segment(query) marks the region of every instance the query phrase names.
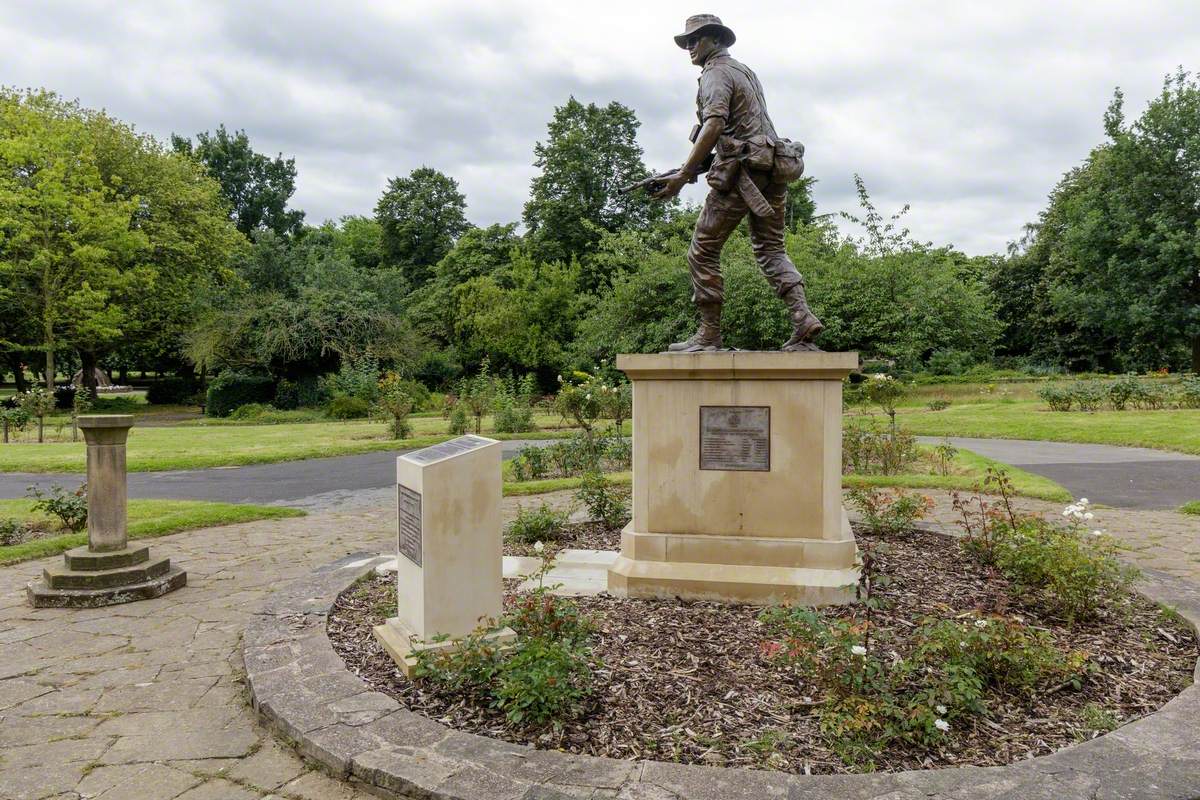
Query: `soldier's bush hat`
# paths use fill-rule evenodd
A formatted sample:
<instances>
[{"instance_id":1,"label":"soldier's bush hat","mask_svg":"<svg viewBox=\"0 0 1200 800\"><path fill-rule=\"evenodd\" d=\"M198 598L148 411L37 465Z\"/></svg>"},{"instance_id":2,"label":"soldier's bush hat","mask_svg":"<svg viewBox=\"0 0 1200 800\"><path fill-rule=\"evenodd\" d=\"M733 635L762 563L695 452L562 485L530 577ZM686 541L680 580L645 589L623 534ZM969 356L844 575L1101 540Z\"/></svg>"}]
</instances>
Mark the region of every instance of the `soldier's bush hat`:
<instances>
[{"instance_id":1,"label":"soldier's bush hat","mask_svg":"<svg viewBox=\"0 0 1200 800\"><path fill-rule=\"evenodd\" d=\"M687 49L687 39L696 33L718 31L721 35L725 46L731 46L736 40L734 32L729 28L723 25L719 17L711 14L700 14L689 17L686 21L685 30L682 34L674 36L674 41L680 48Z\"/></svg>"}]
</instances>

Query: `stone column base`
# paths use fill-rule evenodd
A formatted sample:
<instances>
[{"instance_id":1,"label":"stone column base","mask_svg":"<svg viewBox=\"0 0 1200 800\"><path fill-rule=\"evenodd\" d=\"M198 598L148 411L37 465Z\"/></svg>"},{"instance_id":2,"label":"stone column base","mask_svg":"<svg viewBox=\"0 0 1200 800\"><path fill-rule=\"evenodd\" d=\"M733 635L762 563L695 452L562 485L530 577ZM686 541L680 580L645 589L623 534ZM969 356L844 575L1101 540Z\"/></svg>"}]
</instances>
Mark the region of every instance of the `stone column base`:
<instances>
[{"instance_id":1,"label":"stone column base","mask_svg":"<svg viewBox=\"0 0 1200 800\"><path fill-rule=\"evenodd\" d=\"M764 605L784 603L816 606L852 602L859 573L856 564L856 546L843 511L843 524L847 538L840 540L689 534L642 533L632 530L632 522L622 533L621 555L608 571L608 590L611 595L638 598L675 598Z\"/></svg>"},{"instance_id":2,"label":"stone column base","mask_svg":"<svg viewBox=\"0 0 1200 800\"><path fill-rule=\"evenodd\" d=\"M159 597L186 585L187 575L181 568L171 566L169 558L151 559L147 546L127 546L119 550L95 552L85 546L64 552L64 565L44 568L42 580L28 584L26 593L33 607L98 607Z\"/></svg>"},{"instance_id":3,"label":"stone column base","mask_svg":"<svg viewBox=\"0 0 1200 800\"><path fill-rule=\"evenodd\" d=\"M460 645L460 639L446 639L438 641L422 641L404 625L400 618L389 618L383 625L375 626L372 631L376 639L392 658L401 672L407 677L411 677L411 672L416 663L416 652L436 650L452 651ZM501 646L505 645L515 640L516 634L511 628L503 628L488 635L488 639Z\"/></svg>"}]
</instances>

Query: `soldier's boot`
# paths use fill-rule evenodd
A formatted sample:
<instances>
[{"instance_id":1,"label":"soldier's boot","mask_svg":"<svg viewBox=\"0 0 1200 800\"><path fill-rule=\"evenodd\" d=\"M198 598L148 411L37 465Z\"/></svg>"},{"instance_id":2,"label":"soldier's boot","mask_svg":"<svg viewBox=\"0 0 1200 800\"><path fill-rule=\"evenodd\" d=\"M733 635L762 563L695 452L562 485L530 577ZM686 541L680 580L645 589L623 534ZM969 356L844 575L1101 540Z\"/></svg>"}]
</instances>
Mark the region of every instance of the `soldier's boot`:
<instances>
[{"instance_id":1,"label":"soldier's boot","mask_svg":"<svg viewBox=\"0 0 1200 800\"><path fill-rule=\"evenodd\" d=\"M804 284L800 282L788 290L783 297L790 310L794 329L792 337L779 349L783 351L821 351L811 340L824 330L824 326L811 310L807 303Z\"/></svg>"},{"instance_id":2,"label":"soldier's boot","mask_svg":"<svg viewBox=\"0 0 1200 800\"><path fill-rule=\"evenodd\" d=\"M697 330L687 341L670 344L667 351L681 353L711 351L719 350L723 347L720 325L722 305L718 303L704 303L698 305L701 320Z\"/></svg>"}]
</instances>

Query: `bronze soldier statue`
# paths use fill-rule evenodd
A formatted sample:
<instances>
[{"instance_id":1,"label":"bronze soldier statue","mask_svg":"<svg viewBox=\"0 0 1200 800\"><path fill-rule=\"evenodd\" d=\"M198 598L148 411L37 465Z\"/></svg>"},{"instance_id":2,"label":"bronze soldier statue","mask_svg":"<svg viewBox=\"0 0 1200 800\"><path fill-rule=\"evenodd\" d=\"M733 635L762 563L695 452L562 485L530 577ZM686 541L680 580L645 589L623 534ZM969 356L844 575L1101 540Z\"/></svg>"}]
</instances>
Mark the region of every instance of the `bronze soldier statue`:
<instances>
[{"instance_id":1,"label":"bronze soldier statue","mask_svg":"<svg viewBox=\"0 0 1200 800\"><path fill-rule=\"evenodd\" d=\"M702 14L687 19L684 32L674 37L676 44L689 52L692 63L702 67L697 96L698 124L692 135L694 146L680 170L650 179L645 183L657 199L670 199L707 168L710 190L696 226L687 255L693 287L693 300L702 318L697 332L686 341L670 345L672 353L719 350L723 346L720 325L724 289L719 260L724 243L747 212L754 255L767 280L789 307L795 331L781 349L786 351L819 350L811 341L824 327L807 305L804 281L785 251L785 206L788 184L803 175L803 145L779 137L768 115L761 85L753 71L731 57L727 48L735 42L735 34L714 15Z\"/></svg>"}]
</instances>

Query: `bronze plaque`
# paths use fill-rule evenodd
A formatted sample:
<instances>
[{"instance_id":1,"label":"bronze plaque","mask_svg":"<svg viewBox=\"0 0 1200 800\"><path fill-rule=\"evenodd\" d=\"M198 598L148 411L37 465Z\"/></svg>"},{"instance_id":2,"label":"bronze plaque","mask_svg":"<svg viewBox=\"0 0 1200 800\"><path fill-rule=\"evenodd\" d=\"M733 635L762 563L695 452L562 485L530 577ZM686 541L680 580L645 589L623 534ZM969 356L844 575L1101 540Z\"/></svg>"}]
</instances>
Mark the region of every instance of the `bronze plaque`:
<instances>
[{"instance_id":1,"label":"bronze plaque","mask_svg":"<svg viewBox=\"0 0 1200 800\"><path fill-rule=\"evenodd\" d=\"M398 504L398 552L418 566L422 566L422 533L421 510L421 495L405 486L397 484Z\"/></svg>"},{"instance_id":2,"label":"bronze plaque","mask_svg":"<svg viewBox=\"0 0 1200 800\"><path fill-rule=\"evenodd\" d=\"M770 407L750 406L700 406L700 470L745 471L770 471Z\"/></svg>"}]
</instances>

